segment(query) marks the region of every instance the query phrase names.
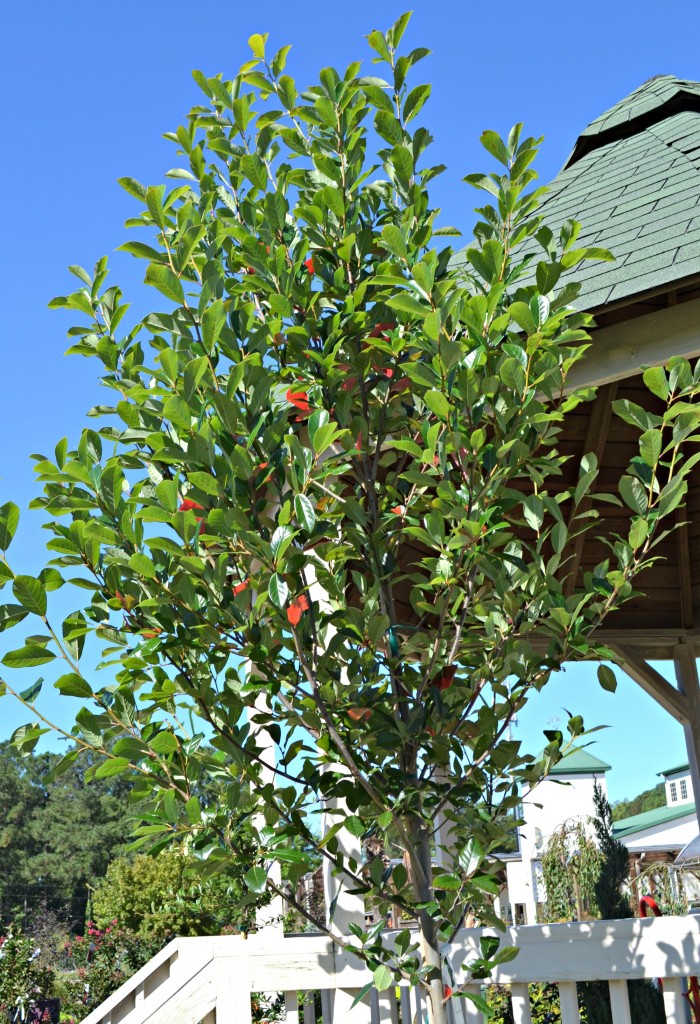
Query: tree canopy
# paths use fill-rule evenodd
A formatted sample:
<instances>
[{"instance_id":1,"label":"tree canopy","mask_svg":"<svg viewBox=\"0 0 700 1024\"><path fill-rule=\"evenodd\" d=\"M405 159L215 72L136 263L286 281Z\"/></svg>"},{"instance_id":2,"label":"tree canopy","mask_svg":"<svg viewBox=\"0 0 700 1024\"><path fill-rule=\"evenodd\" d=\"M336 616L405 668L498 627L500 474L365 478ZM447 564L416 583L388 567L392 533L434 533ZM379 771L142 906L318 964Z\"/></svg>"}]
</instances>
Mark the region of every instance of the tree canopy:
<instances>
[{"instance_id":1,"label":"tree canopy","mask_svg":"<svg viewBox=\"0 0 700 1024\"><path fill-rule=\"evenodd\" d=\"M511 718L566 660L614 658L591 634L608 613L633 593L633 582L686 492L684 442L696 438L698 372L682 359L644 375L665 411L657 416L625 401L615 411L640 430L640 449L614 496L595 493L596 457L583 457L575 487L563 487L559 438L567 416L595 393L569 384L569 371L585 354L591 317L576 311L572 271L583 259L608 259L605 251L577 247L578 225L568 220L556 234L542 222L533 166L539 142L515 127L506 140L487 130L481 138L496 170L468 177L485 201L463 260L454 260L430 197L429 131L419 122L431 87L408 80L427 50L399 51L408 15L367 37L381 76L323 68L317 83L300 91L285 69L289 47L268 56L265 36L251 37L252 56L232 79L194 73L204 97L170 138L181 160L174 188L121 179L138 206L127 225L144 233L121 247L143 262L153 308L136 319L101 259L92 274L73 266L80 288L52 303L82 318L70 331L73 352L97 360L109 400L94 409L95 427L36 461L42 492L32 503L46 515L52 562L35 578L0 560L0 580L13 596L0 610L3 629L37 616L42 625L2 660L7 669L44 665L60 691L85 700L72 732L77 748L97 752L94 777L125 776L146 808L139 834L157 850L181 841L211 874L244 857L250 892L279 892L275 863L300 876L310 864L303 844L317 848L338 884L369 896L382 913L397 905L419 921L419 939L400 932L391 948L359 921L341 935L330 915L326 931L369 961L380 990L402 976L426 987L433 1024L445 1022L446 982L458 993L441 954L471 904L489 921L497 868L488 856L504 844L522 783L534 784L560 755L565 738L553 730L541 761L524 754L508 734ZM569 554L576 535L602 532L597 510L610 499L626 509L620 534L603 534L611 555L581 579L569 580ZM401 846L406 863L361 871L358 841L374 834ZM60 625L48 609L51 590L77 582L86 598ZM104 672L84 673L79 660L87 637L102 645ZM476 980L513 951L486 944L469 977ZM8 551L19 513L10 502L0 511L0 549ZM15 735L18 746L29 750L48 726L35 719ZM241 851L234 825L242 814L252 823L253 847ZM18 696L33 712L40 698L38 683ZM330 823L320 843L315 834L320 809ZM614 673L602 665L601 685L614 688ZM572 714L568 734L580 736L583 720Z\"/></svg>"}]
</instances>

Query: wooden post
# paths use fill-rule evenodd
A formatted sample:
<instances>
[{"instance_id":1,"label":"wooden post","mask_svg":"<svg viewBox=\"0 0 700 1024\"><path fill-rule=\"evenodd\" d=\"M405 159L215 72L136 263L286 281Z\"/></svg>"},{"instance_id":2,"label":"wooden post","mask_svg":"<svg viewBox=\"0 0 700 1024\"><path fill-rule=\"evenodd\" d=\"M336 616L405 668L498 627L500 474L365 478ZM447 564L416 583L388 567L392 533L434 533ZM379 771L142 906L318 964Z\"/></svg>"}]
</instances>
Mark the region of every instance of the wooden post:
<instances>
[{"instance_id":1,"label":"wooden post","mask_svg":"<svg viewBox=\"0 0 700 1024\"><path fill-rule=\"evenodd\" d=\"M674 648L674 666L679 690L687 702L688 716L684 729L697 818L700 829L700 683L694 646L689 642L682 642Z\"/></svg>"}]
</instances>

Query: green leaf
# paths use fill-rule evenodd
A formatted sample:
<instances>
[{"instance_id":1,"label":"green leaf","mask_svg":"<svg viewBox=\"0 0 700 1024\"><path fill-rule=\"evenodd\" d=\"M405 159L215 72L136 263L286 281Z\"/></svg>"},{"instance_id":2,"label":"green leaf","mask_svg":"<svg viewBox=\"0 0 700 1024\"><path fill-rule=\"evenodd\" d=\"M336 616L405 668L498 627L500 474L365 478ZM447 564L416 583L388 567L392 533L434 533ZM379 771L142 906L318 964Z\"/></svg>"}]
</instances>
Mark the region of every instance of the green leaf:
<instances>
[{"instance_id":1,"label":"green leaf","mask_svg":"<svg viewBox=\"0 0 700 1024\"><path fill-rule=\"evenodd\" d=\"M373 30L367 37L369 44L385 61L390 62L391 60L391 55L386 41L382 33L377 30Z\"/></svg>"},{"instance_id":2,"label":"green leaf","mask_svg":"<svg viewBox=\"0 0 700 1024\"><path fill-rule=\"evenodd\" d=\"M10 501L0 507L0 550L7 551L14 536L19 522L19 508Z\"/></svg>"},{"instance_id":3,"label":"green leaf","mask_svg":"<svg viewBox=\"0 0 700 1024\"><path fill-rule=\"evenodd\" d=\"M19 603L31 613L44 617L47 609L47 599L45 590L41 582L35 578L23 575L15 577L12 588L15 597Z\"/></svg>"},{"instance_id":4,"label":"green leaf","mask_svg":"<svg viewBox=\"0 0 700 1024\"><path fill-rule=\"evenodd\" d=\"M140 552L135 552L128 560L129 565L137 575L152 579L156 578L156 572L154 564L147 556Z\"/></svg>"},{"instance_id":5,"label":"green leaf","mask_svg":"<svg viewBox=\"0 0 700 1024\"><path fill-rule=\"evenodd\" d=\"M129 767L129 761L123 757L115 757L107 760L98 766L95 772L95 777L100 779L113 777L124 773Z\"/></svg>"},{"instance_id":6,"label":"green leaf","mask_svg":"<svg viewBox=\"0 0 700 1024\"><path fill-rule=\"evenodd\" d=\"M265 891L267 880L267 872L265 868L261 866L256 866L248 870L244 876L244 880L247 886L252 892L261 893Z\"/></svg>"},{"instance_id":7,"label":"green leaf","mask_svg":"<svg viewBox=\"0 0 700 1024\"><path fill-rule=\"evenodd\" d=\"M60 677L54 684L55 687L62 695L83 698L89 698L93 696L93 692L91 688L84 678L76 673L72 672Z\"/></svg>"},{"instance_id":8,"label":"green leaf","mask_svg":"<svg viewBox=\"0 0 700 1024\"><path fill-rule=\"evenodd\" d=\"M145 283L155 287L164 295L179 305L184 304L184 293L182 285L176 274L168 267L159 263L151 263L147 269L145 279Z\"/></svg>"},{"instance_id":9,"label":"green leaf","mask_svg":"<svg viewBox=\"0 0 700 1024\"><path fill-rule=\"evenodd\" d=\"M530 495L523 500L523 509L524 517L529 526L538 532L544 520L544 504L541 498L536 495Z\"/></svg>"},{"instance_id":10,"label":"green leaf","mask_svg":"<svg viewBox=\"0 0 700 1024\"><path fill-rule=\"evenodd\" d=\"M394 980L393 972L385 965L379 965L373 972L373 976L375 988L379 991L383 991L389 988L393 984Z\"/></svg>"},{"instance_id":11,"label":"green leaf","mask_svg":"<svg viewBox=\"0 0 700 1024\"><path fill-rule=\"evenodd\" d=\"M175 752L179 750L179 744L173 733L168 730L165 730L158 733L147 742L152 750L161 755L167 755Z\"/></svg>"},{"instance_id":12,"label":"green leaf","mask_svg":"<svg viewBox=\"0 0 700 1024\"><path fill-rule=\"evenodd\" d=\"M481 135L480 140L485 149L501 163L507 167L509 162L509 155L508 150L504 142L496 132L491 130L486 130Z\"/></svg>"},{"instance_id":13,"label":"green leaf","mask_svg":"<svg viewBox=\"0 0 700 1024\"><path fill-rule=\"evenodd\" d=\"M601 663L598 667L597 672L598 681L603 689L609 692L615 692L617 688L617 680L615 674L609 666Z\"/></svg>"},{"instance_id":14,"label":"green leaf","mask_svg":"<svg viewBox=\"0 0 700 1024\"><path fill-rule=\"evenodd\" d=\"M423 399L425 403L434 414L443 419L448 419L451 412L451 408L445 395L441 391L431 390L424 394Z\"/></svg>"},{"instance_id":15,"label":"green leaf","mask_svg":"<svg viewBox=\"0 0 700 1024\"><path fill-rule=\"evenodd\" d=\"M204 346L210 353L217 342L226 321L226 313L223 302L220 298L206 308L201 319L202 335Z\"/></svg>"},{"instance_id":16,"label":"green leaf","mask_svg":"<svg viewBox=\"0 0 700 1024\"><path fill-rule=\"evenodd\" d=\"M248 43L255 57L261 60L264 60L265 54L265 43L268 35L262 35L258 33L249 36Z\"/></svg>"},{"instance_id":17,"label":"green leaf","mask_svg":"<svg viewBox=\"0 0 700 1024\"><path fill-rule=\"evenodd\" d=\"M664 516L675 510L682 502L685 497L687 490L687 481L680 477L675 477L665 485L661 492L659 500L659 515Z\"/></svg>"},{"instance_id":18,"label":"green leaf","mask_svg":"<svg viewBox=\"0 0 700 1024\"><path fill-rule=\"evenodd\" d=\"M644 371L643 376L644 383L653 394L665 400L669 397L669 384L664 367L650 367Z\"/></svg>"},{"instance_id":19,"label":"green leaf","mask_svg":"<svg viewBox=\"0 0 700 1024\"><path fill-rule=\"evenodd\" d=\"M42 646L34 644L29 644L22 648L8 652L6 656L2 659L2 664L10 668L19 668L32 667L47 663L55 659L56 655Z\"/></svg>"},{"instance_id":20,"label":"green leaf","mask_svg":"<svg viewBox=\"0 0 700 1024\"><path fill-rule=\"evenodd\" d=\"M472 875L478 868L484 859L484 851L477 839L472 836L463 846L458 856L459 865L468 876Z\"/></svg>"},{"instance_id":21,"label":"green leaf","mask_svg":"<svg viewBox=\"0 0 700 1024\"><path fill-rule=\"evenodd\" d=\"M282 609L286 603L288 595L288 586L284 578L275 573L271 578L268 588L268 594L273 604L278 608Z\"/></svg>"},{"instance_id":22,"label":"green leaf","mask_svg":"<svg viewBox=\"0 0 700 1024\"><path fill-rule=\"evenodd\" d=\"M456 891L460 889L462 885L462 881L458 875L454 874L443 873L433 877L433 887L450 891Z\"/></svg>"},{"instance_id":23,"label":"green leaf","mask_svg":"<svg viewBox=\"0 0 700 1024\"><path fill-rule=\"evenodd\" d=\"M627 475L624 475L620 480L618 487L619 493L627 505L635 512L639 514L643 514L647 512L647 493L645 487L638 478Z\"/></svg>"},{"instance_id":24,"label":"green leaf","mask_svg":"<svg viewBox=\"0 0 700 1024\"><path fill-rule=\"evenodd\" d=\"M641 518L635 518L630 528L628 538L630 546L635 550L645 542L648 535L648 525L645 519Z\"/></svg>"},{"instance_id":25,"label":"green leaf","mask_svg":"<svg viewBox=\"0 0 700 1024\"><path fill-rule=\"evenodd\" d=\"M306 495L296 494L294 501L295 513L298 521L305 531L310 534L313 532L316 522L316 514L314 506L311 500Z\"/></svg>"}]
</instances>

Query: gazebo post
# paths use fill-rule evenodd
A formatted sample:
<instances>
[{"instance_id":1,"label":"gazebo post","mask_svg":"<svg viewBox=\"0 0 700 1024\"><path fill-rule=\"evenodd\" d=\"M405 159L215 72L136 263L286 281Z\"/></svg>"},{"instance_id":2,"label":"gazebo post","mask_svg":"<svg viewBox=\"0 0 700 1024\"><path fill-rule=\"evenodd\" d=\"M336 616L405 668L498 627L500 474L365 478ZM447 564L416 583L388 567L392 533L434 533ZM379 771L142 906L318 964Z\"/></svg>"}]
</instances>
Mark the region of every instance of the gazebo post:
<instances>
[{"instance_id":1,"label":"gazebo post","mask_svg":"<svg viewBox=\"0 0 700 1024\"><path fill-rule=\"evenodd\" d=\"M698 822L700 827L700 681L694 647L691 642L686 641L678 644L674 649L674 666L679 692L684 696L687 703L688 715L684 727L685 737Z\"/></svg>"}]
</instances>

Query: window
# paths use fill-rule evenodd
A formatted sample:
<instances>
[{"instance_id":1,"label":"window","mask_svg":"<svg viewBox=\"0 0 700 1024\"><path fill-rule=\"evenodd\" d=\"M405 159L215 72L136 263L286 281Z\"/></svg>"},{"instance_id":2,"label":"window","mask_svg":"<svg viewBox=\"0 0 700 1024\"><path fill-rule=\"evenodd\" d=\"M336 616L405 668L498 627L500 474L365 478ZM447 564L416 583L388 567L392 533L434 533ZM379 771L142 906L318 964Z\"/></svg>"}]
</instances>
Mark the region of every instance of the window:
<instances>
[{"instance_id":1,"label":"window","mask_svg":"<svg viewBox=\"0 0 700 1024\"><path fill-rule=\"evenodd\" d=\"M676 782L671 782L669 787L670 795L671 802L677 802L677 791Z\"/></svg>"},{"instance_id":2,"label":"window","mask_svg":"<svg viewBox=\"0 0 700 1024\"><path fill-rule=\"evenodd\" d=\"M687 786L687 780L683 778L680 782L680 796L682 800L686 800L688 795Z\"/></svg>"}]
</instances>

